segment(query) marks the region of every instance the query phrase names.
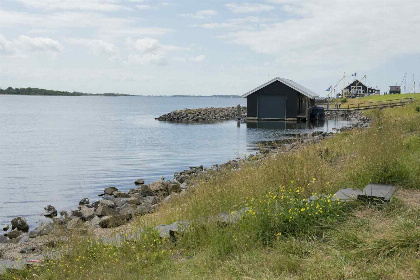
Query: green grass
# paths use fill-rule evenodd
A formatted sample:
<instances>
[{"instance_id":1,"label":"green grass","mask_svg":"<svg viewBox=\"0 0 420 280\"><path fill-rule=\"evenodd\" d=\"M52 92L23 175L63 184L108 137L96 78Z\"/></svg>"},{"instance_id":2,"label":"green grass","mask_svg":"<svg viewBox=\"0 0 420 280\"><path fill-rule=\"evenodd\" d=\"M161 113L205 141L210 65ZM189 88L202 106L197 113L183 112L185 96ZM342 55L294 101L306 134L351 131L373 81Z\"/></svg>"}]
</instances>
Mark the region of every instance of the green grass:
<instances>
[{"instance_id":1,"label":"green grass","mask_svg":"<svg viewBox=\"0 0 420 280\"><path fill-rule=\"evenodd\" d=\"M420 93L412 93L408 94L398 94L378 95L374 95L357 98L345 98L337 99L334 101L329 102L332 103L342 103L344 107L342 108L346 108L348 106L351 108L355 108L359 103L361 107L362 106L366 106L372 104L377 104L378 102L387 103L390 101L393 102L399 102L401 99L412 98L415 100L419 100L420 98Z\"/></svg>"},{"instance_id":2,"label":"green grass","mask_svg":"<svg viewBox=\"0 0 420 280\"><path fill-rule=\"evenodd\" d=\"M251 160L238 171L228 170L209 174L185 194L162 206L157 213L139 218L137 227L147 228L145 237L140 241L124 243L121 247L107 246L77 238L71 242L72 251L60 260L47 262L43 267L9 273L1 277L5 279L252 279L420 279L420 113L415 111L420 102L416 95L416 103L402 107L365 112L373 119L372 128L344 132L315 145L305 146L293 153L276 155L265 159L260 163ZM307 204L303 199L314 193L331 194L343 187L362 188L369 182L393 184L400 188L396 198L390 204L376 205L357 203L345 206L331 202L329 196L318 202L321 206ZM150 227L159 224L168 224L180 219L196 221L185 234L178 236L178 241L160 240ZM247 215L236 225L221 225L216 222L201 223L204 219L222 212L230 212L248 206Z\"/></svg>"}]
</instances>

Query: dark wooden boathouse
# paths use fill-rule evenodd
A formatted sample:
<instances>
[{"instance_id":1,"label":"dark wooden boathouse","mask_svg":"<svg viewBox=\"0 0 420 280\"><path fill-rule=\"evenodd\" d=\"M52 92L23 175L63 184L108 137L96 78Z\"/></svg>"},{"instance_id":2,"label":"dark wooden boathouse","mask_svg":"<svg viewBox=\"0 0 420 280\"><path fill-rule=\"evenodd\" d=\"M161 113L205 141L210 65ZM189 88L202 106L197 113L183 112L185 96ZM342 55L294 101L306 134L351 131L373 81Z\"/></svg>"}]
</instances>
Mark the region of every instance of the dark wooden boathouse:
<instances>
[{"instance_id":1,"label":"dark wooden boathouse","mask_svg":"<svg viewBox=\"0 0 420 280\"><path fill-rule=\"evenodd\" d=\"M291 80L278 77L245 94L241 97L247 98L247 121L258 120L297 120L299 116L306 116L306 109L315 105L315 98L319 96L312 91Z\"/></svg>"}]
</instances>

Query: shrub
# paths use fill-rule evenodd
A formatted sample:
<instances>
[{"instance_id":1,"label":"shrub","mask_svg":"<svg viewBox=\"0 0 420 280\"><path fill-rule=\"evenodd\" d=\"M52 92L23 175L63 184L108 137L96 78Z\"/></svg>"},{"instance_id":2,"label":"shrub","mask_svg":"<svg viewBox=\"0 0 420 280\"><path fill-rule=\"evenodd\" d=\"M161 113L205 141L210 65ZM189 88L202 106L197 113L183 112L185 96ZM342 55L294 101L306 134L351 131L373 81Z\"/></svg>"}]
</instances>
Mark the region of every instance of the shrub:
<instances>
[{"instance_id":1,"label":"shrub","mask_svg":"<svg viewBox=\"0 0 420 280\"><path fill-rule=\"evenodd\" d=\"M344 98L341 98L340 102L341 100L341 103L346 103L347 102L347 98L346 97L342 97Z\"/></svg>"},{"instance_id":2,"label":"shrub","mask_svg":"<svg viewBox=\"0 0 420 280\"><path fill-rule=\"evenodd\" d=\"M293 184L288 189L284 186L280 187L278 193L268 192L263 199L257 200L251 199L248 204L248 209L244 218L243 222L251 227L255 232L258 239L265 245L270 245L276 237L303 234L313 231L317 227L321 227L326 224L330 224L343 214L343 209L340 201L333 199L333 195L320 195L313 192L312 197L317 198L311 201L303 197L304 188L294 187Z\"/></svg>"}]
</instances>

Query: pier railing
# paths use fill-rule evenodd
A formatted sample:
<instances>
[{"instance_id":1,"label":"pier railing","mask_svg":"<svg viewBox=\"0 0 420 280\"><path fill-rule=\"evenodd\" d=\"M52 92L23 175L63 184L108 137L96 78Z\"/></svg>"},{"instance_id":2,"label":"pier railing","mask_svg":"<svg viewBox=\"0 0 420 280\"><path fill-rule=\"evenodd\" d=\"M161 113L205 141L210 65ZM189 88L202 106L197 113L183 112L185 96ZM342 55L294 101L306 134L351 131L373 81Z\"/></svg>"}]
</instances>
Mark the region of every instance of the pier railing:
<instances>
[{"instance_id":1,"label":"pier railing","mask_svg":"<svg viewBox=\"0 0 420 280\"><path fill-rule=\"evenodd\" d=\"M354 104L344 104L338 103L322 105L324 106L326 111L339 111L362 110L377 109L390 108L399 106L403 106L410 103L414 102L414 98L403 98L401 99L396 99L384 101L380 101L374 102L368 101L360 103Z\"/></svg>"}]
</instances>

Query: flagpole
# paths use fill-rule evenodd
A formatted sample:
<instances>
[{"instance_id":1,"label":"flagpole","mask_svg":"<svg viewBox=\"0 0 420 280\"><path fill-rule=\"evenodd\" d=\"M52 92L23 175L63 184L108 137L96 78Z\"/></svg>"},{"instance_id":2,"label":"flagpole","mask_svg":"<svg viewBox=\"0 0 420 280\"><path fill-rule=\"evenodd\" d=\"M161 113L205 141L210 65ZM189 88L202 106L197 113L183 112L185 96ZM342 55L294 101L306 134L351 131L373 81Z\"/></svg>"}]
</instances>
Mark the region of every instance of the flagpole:
<instances>
[{"instance_id":1,"label":"flagpole","mask_svg":"<svg viewBox=\"0 0 420 280\"><path fill-rule=\"evenodd\" d=\"M345 73L344 71L343 80L343 97L347 97L345 95Z\"/></svg>"}]
</instances>

